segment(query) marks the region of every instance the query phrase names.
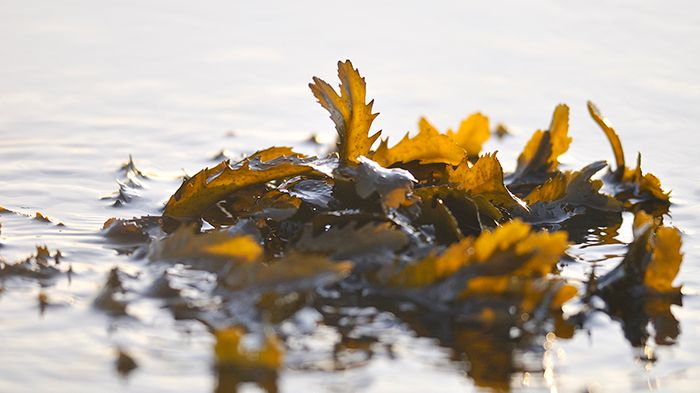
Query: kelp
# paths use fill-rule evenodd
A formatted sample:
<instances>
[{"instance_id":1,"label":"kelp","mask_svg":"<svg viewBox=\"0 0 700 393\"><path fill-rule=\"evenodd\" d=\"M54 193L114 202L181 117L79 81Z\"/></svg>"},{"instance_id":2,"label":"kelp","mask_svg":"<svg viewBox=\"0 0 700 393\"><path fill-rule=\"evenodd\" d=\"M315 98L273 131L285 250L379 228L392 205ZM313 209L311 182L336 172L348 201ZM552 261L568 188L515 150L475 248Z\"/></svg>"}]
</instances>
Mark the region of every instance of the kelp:
<instances>
[{"instance_id":1,"label":"kelp","mask_svg":"<svg viewBox=\"0 0 700 393\"><path fill-rule=\"evenodd\" d=\"M568 135L569 106L556 106L549 129L535 131L517 160L515 172L506 175L495 152L481 152L490 135L488 118L478 112L464 119L457 130L442 133L422 117L417 135L407 135L391 148L386 138L373 148L381 132L371 133L373 100L367 101L365 80L350 61L338 62L339 91L315 76L310 85L313 95L330 114L338 135L337 150L324 157L305 156L285 147L273 147L250 154L237 163L226 161L186 179L168 201L161 217L107 221L102 233L114 243L124 242L136 248L135 255L146 257L152 266L166 266L142 295L162 299L178 318L194 318L209 326L215 338L214 361L219 372L219 391L251 380L269 391L276 391L277 370L286 366L282 355L289 346L289 335L281 333L301 310L311 308L340 334L333 356L355 350L371 356L377 337L351 335L350 316L341 311L361 307L390 314L422 336L433 337L452 350L454 359L469 361L468 373L478 385L508 390L512 373L521 371L514 360L518 351L526 351L556 337L570 338L584 322L562 310L567 301L587 302L594 297L602 298L606 311L628 328L634 345L644 340L639 321L632 323L624 303L632 297L635 312L658 326L657 342L671 342L677 335L668 306L681 297L673 282L681 262L681 232L642 212L637 213L634 239L621 265L583 287L560 277L560 267L571 261L570 242L580 245L587 236L598 236L600 243L615 243L624 208L632 211L637 201L669 201L654 176L626 168L618 136L590 103L589 109L612 143L617 167L601 179L594 178L607 164L600 160L577 170L561 170L558 160L573 140ZM204 273L207 279L176 283L172 268ZM119 300L123 285L108 282L105 301ZM257 349L248 349L241 344L248 335L260 338ZM334 370L351 367L334 358ZM496 127L499 137L507 134L504 127ZM608 185L619 191L607 194Z\"/></svg>"}]
</instances>

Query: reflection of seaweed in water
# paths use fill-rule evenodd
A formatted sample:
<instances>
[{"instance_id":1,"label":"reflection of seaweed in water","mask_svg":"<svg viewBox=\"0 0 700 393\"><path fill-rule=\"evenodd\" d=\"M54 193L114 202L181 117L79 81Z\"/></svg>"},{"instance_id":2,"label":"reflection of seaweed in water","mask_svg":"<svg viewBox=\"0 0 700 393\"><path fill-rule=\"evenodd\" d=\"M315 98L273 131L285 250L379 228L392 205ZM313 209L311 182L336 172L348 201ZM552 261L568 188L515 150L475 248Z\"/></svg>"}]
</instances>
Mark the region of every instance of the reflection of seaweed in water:
<instances>
[{"instance_id":1,"label":"reflection of seaweed in water","mask_svg":"<svg viewBox=\"0 0 700 393\"><path fill-rule=\"evenodd\" d=\"M460 354L467 365L467 375L472 378L477 386L493 388L499 390L508 390L513 373L518 372L514 364L514 352L517 347L509 336L509 330L504 326L487 332L481 329L465 329L457 332L451 345L455 353L455 360Z\"/></svg>"},{"instance_id":2,"label":"reflection of seaweed in water","mask_svg":"<svg viewBox=\"0 0 700 393\"><path fill-rule=\"evenodd\" d=\"M621 242L617 238L622 222L622 216L618 213L610 213L606 214L578 215L564 222L559 229L569 232L569 240L574 243L582 244L582 248L605 244L616 244Z\"/></svg>"},{"instance_id":3,"label":"reflection of seaweed in water","mask_svg":"<svg viewBox=\"0 0 700 393\"><path fill-rule=\"evenodd\" d=\"M625 336L633 347L642 347L647 344L649 337L653 335L654 342L658 345L670 345L675 344L680 332L679 322L670 310L672 305L682 306L682 300L680 296L662 297L630 299L608 299L608 314L620 322Z\"/></svg>"},{"instance_id":4,"label":"reflection of seaweed in water","mask_svg":"<svg viewBox=\"0 0 700 393\"><path fill-rule=\"evenodd\" d=\"M594 283L595 293L606 301L606 312L615 319L620 321L626 338L635 347L643 347L651 336L649 325L653 327L653 338L657 345L669 345L674 343L680 333L679 323L670 310L672 305L682 305L682 295L679 287L673 287L672 283L680 267L682 259L680 233L676 228L665 227L661 225L661 220L648 215L642 210L635 215L633 232L634 238L628 249L627 253L620 264Z\"/></svg>"},{"instance_id":5,"label":"reflection of seaweed in water","mask_svg":"<svg viewBox=\"0 0 700 393\"><path fill-rule=\"evenodd\" d=\"M511 337L513 325L505 324L497 324L489 326L480 326L472 324L462 324L441 317L433 318L419 317L408 322L420 335L437 338L440 344L452 350L451 360L464 362L467 374L474 382L478 386L493 388L499 390L509 390L512 374L522 371L515 364L515 351L519 349L527 350L533 346L527 336Z\"/></svg>"},{"instance_id":6,"label":"reflection of seaweed in water","mask_svg":"<svg viewBox=\"0 0 700 393\"><path fill-rule=\"evenodd\" d=\"M513 376L526 371L541 370L537 364L521 364L518 353L541 354L542 342L552 335L564 339L572 337L575 327L560 314L548 315L538 321L535 315L513 313L514 306L499 302L484 302L479 299L438 311L434 309L384 297L344 295L338 298L318 298L314 305L324 316L323 323L337 330L341 337L335 348L344 347L349 343L360 343L359 351L365 352L364 360L350 364L336 364L335 369L340 370L361 365L373 356L373 344L381 341L381 331L376 332L377 336L363 336L361 340L351 337L354 329L368 323L373 317L353 318L341 313L322 311L330 305L333 310L349 310L363 308L378 308L394 315L398 322L406 323L417 336L436 339L439 345L451 351L450 360L463 364L466 374L478 386L501 391L509 391ZM484 313L494 313L495 318L483 319Z\"/></svg>"},{"instance_id":7,"label":"reflection of seaweed in water","mask_svg":"<svg viewBox=\"0 0 700 393\"><path fill-rule=\"evenodd\" d=\"M278 374L276 370L256 368L224 367L217 367L216 371L217 375L217 383L215 389L215 393L233 393L238 392L242 384L249 383L254 383L268 393L278 393Z\"/></svg>"}]
</instances>

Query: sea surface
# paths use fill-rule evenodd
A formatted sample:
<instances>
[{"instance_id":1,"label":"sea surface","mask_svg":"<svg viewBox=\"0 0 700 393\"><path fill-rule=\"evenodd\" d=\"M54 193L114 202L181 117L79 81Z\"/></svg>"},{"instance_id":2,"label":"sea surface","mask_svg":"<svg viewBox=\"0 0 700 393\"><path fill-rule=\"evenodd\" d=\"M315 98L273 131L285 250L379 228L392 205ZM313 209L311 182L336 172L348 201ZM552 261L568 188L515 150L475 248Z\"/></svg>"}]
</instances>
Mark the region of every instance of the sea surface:
<instances>
[{"instance_id":1,"label":"sea surface","mask_svg":"<svg viewBox=\"0 0 700 393\"><path fill-rule=\"evenodd\" d=\"M185 175L216 164L219 152L234 159L269 145L292 146L305 153L321 153L327 148L306 142L312 134L329 146L336 136L326 112L316 103L307 85L315 75L335 84L336 61L350 59L367 79L368 93L380 114L373 127L394 141L417 128L418 117L426 116L441 129L454 128L469 114L478 110L511 128L513 137L488 140L485 151L496 150L507 171L514 169L516 156L534 130L545 128L557 103L569 103L571 148L561 159L564 168L577 169L598 159L614 159L608 142L586 112L586 100L593 100L616 126L630 163L641 151L643 169L656 175L673 195L668 223L682 230L684 261L677 283L683 285L683 305L671 307L682 331L674 345L633 348L624 337L620 323L599 312L572 339L549 342L543 355L519 354L530 371L513 371L511 390L548 392L697 391L700 375L700 136L700 4L690 1L508 1L498 2L352 1L242 2L126 1L122 2L4 0L0 2L0 206L20 214L0 214L0 257L9 262L25 259L40 245L62 252L61 262L74 273L45 284L32 279L0 279L0 392L211 392L218 385L213 365L213 335L198 321L175 320L158 300L142 298L129 304L129 317L114 317L95 309L92 302L114 266L136 278L153 274L153 265L106 244L100 231L107 218L157 215ZM444 348L376 310L356 310L371 314L393 352L378 350L358 366L335 371L284 368L278 384L282 392L409 392L481 390ZM563 274L582 280L594 264L605 272L626 252L624 244L587 247ZM146 177L122 207L113 207L129 156ZM314 354L332 351L337 333L320 325L308 340ZM117 348L127 351L140 366L126 377L114 370ZM617 239L631 241L629 214ZM32 219L37 211L49 218L49 223ZM259 391L255 384L245 384L241 391ZM40 293L49 303L42 311Z\"/></svg>"}]
</instances>

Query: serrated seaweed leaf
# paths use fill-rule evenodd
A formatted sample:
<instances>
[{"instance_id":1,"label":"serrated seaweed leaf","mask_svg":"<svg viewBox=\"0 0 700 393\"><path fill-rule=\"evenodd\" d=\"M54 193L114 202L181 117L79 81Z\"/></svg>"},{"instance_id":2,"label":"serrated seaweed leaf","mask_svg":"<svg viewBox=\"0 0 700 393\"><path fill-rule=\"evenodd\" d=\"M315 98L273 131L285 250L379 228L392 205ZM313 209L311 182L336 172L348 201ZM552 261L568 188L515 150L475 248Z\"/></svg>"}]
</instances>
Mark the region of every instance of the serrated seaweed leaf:
<instances>
[{"instance_id":1,"label":"serrated seaweed leaf","mask_svg":"<svg viewBox=\"0 0 700 393\"><path fill-rule=\"evenodd\" d=\"M511 273L512 275L542 277L551 272L555 265L568 247L567 233L562 231L552 232L536 231L529 225L519 220L515 219L490 232L485 232L478 238L475 247L477 260L484 262L508 250L512 250L516 256L524 257L521 262Z\"/></svg>"},{"instance_id":2,"label":"serrated seaweed leaf","mask_svg":"<svg viewBox=\"0 0 700 393\"><path fill-rule=\"evenodd\" d=\"M225 200L213 205L202 213L202 218L209 223L217 227L232 224L246 218L259 219L267 219L275 221L283 221L293 216L299 210L302 200L277 189L271 189L265 183L258 186L252 186L230 193Z\"/></svg>"},{"instance_id":3,"label":"serrated seaweed leaf","mask_svg":"<svg viewBox=\"0 0 700 393\"><path fill-rule=\"evenodd\" d=\"M474 235L479 235L484 228L493 228L503 216L499 210L492 205L490 201L481 195L472 196L466 191L443 185L420 188L414 191L414 195L418 196L421 200L419 204L420 213L415 221L415 225L432 225L435 231L436 240L441 243L448 244L461 239L465 236Z\"/></svg>"},{"instance_id":4,"label":"serrated seaweed leaf","mask_svg":"<svg viewBox=\"0 0 700 393\"><path fill-rule=\"evenodd\" d=\"M467 160L463 160L455 169L447 168L448 180L459 188L464 190L475 196L480 194L495 204L511 208L519 207L523 208L524 204L513 195L504 184L504 176L502 167L496 156L496 153L482 155L473 165Z\"/></svg>"},{"instance_id":5,"label":"serrated seaweed leaf","mask_svg":"<svg viewBox=\"0 0 700 393\"><path fill-rule=\"evenodd\" d=\"M204 169L186 181L182 185L170 199L165 207L164 215L175 218L188 219L198 219L202 212L234 191L275 180L280 180L294 176L314 172L312 165L313 160L293 152L288 148L273 147L253 154L233 166L226 160L213 168Z\"/></svg>"},{"instance_id":6,"label":"serrated seaweed leaf","mask_svg":"<svg viewBox=\"0 0 700 393\"><path fill-rule=\"evenodd\" d=\"M629 187L632 198L637 198L645 200L665 202L669 202L670 193L663 190L659 179L654 175L650 173L643 174L641 167L641 152L637 156L636 167L632 170L626 169L623 177L623 181L633 185L633 187Z\"/></svg>"},{"instance_id":7,"label":"serrated seaweed leaf","mask_svg":"<svg viewBox=\"0 0 700 393\"><path fill-rule=\"evenodd\" d=\"M489 121L488 117L478 112L469 116L462 121L457 131L448 130L447 135L458 145L465 149L469 158L477 158L481 151L483 144L489 139L490 135Z\"/></svg>"},{"instance_id":8,"label":"serrated seaweed leaf","mask_svg":"<svg viewBox=\"0 0 700 393\"><path fill-rule=\"evenodd\" d=\"M466 150L455 143L452 138L445 134L441 134L422 117L419 122L419 133L410 139L407 133L401 141L389 149L387 139L382 140L379 146L376 150L370 157L382 166L387 167L397 163L407 163L413 161L417 161L421 164L427 164L440 163L452 165L457 165L465 156Z\"/></svg>"},{"instance_id":9,"label":"serrated seaweed leaf","mask_svg":"<svg viewBox=\"0 0 700 393\"><path fill-rule=\"evenodd\" d=\"M509 185L518 186L527 186L528 184L540 182L548 177L548 175L557 170L558 164L558 157L567 151L572 139L568 135L569 107L564 104L560 104L555 108L550 125L549 129L545 131L539 130L535 132L518 158L515 172L508 177Z\"/></svg>"},{"instance_id":10,"label":"serrated seaweed leaf","mask_svg":"<svg viewBox=\"0 0 700 393\"><path fill-rule=\"evenodd\" d=\"M461 240L464 236L459 223L453 212L448 207L445 200L446 198L437 187L426 187L416 190L415 195L422 199L419 204L420 212L414 224L421 226L429 225L433 228L435 240L440 243L445 244L449 244ZM472 224L476 224L480 232L481 226L477 216L475 220L470 220Z\"/></svg>"},{"instance_id":11,"label":"serrated seaweed leaf","mask_svg":"<svg viewBox=\"0 0 700 393\"><path fill-rule=\"evenodd\" d=\"M323 255L297 252L290 252L288 255L269 264L259 263L246 263L234 265L225 275L220 278L223 285L232 290L254 289L283 289L287 291L303 288L312 288L339 280L348 274L352 267L352 263L345 261L336 262Z\"/></svg>"},{"instance_id":12,"label":"serrated seaweed leaf","mask_svg":"<svg viewBox=\"0 0 700 393\"><path fill-rule=\"evenodd\" d=\"M367 156L373 144L380 135L381 131L369 137L369 132L372 122L379 113L372 113L373 100L366 104L366 87L364 78L360 76L359 71L353 68L351 61L347 60L343 62L338 61L338 76L341 82L339 87L340 95L326 82L316 77L313 78L313 83L308 84L320 104L331 114L331 118L335 124L339 137L338 150L341 161L356 163L359 156Z\"/></svg>"},{"instance_id":13,"label":"serrated seaweed leaf","mask_svg":"<svg viewBox=\"0 0 700 393\"><path fill-rule=\"evenodd\" d=\"M62 253L58 250L52 256L47 246L36 246L36 252L23 260L13 263L9 263L0 258L0 278L16 276L27 277L42 280L52 279L63 272L57 267Z\"/></svg>"},{"instance_id":14,"label":"serrated seaweed leaf","mask_svg":"<svg viewBox=\"0 0 700 393\"><path fill-rule=\"evenodd\" d=\"M312 226L306 225L299 240L294 244L294 248L306 252L327 254L338 260L351 259L370 254L377 254L385 256L390 256L407 245L409 240L406 234L388 223L369 223L362 225L351 223L341 227L333 227L318 234L314 233Z\"/></svg>"},{"instance_id":15,"label":"serrated seaweed leaf","mask_svg":"<svg viewBox=\"0 0 700 393\"><path fill-rule=\"evenodd\" d=\"M485 231L476 238L467 238L450 246L441 254L434 253L423 259L402 269L389 268L383 273L384 281L395 286L419 287L433 284L448 277L467 265L478 265L481 274L489 276L502 275L528 277L543 277L550 272L568 247L567 236L565 232L550 233L533 231L530 225L518 220L513 220L492 231Z\"/></svg>"},{"instance_id":16,"label":"serrated seaweed leaf","mask_svg":"<svg viewBox=\"0 0 700 393\"><path fill-rule=\"evenodd\" d=\"M434 251L429 255L416 263L409 265L402 269L398 269L393 266L386 269L380 272L378 277L382 283L395 287L424 287L435 283L446 278L455 273L464 266L475 260L472 256L474 253L474 239L469 237L451 245L441 253Z\"/></svg>"},{"instance_id":17,"label":"serrated seaweed leaf","mask_svg":"<svg viewBox=\"0 0 700 393\"><path fill-rule=\"evenodd\" d=\"M582 214L591 214L597 212L621 212L622 204L608 195L599 192L603 184L600 180L592 180L591 177L607 165L605 161L598 161L587 166L578 171L558 172L544 183L533 190L524 199L529 205L529 210L524 216L529 222L544 223L555 223L564 221L574 216Z\"/></svg>"},{"instance_id":18,"label":"serrated seaweed leaf","mask_svg":"<svg viewBox=\"0 0 700 393\"><path fill-rule=\"evenodd\" d=\"M197 233L193 227L183 225L170 235L151 244L148 255L151 260L196 260L219 261L252 262L258 260L262 255L263 249L256 239L249 235L241 235L233 234L226 230L215 230L202 233Z\"/></svg>"}]
</instances>

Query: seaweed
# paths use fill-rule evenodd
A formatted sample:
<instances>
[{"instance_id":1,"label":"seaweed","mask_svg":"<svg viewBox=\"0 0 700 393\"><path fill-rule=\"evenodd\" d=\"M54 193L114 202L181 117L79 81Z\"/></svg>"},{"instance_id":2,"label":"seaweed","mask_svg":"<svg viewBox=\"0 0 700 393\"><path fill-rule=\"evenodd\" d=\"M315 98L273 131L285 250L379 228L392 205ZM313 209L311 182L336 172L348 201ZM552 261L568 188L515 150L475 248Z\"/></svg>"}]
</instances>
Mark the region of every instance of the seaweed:
<instances>
[{"instance_id":1,"label":"seaweed","mask_svg":"<svg viewBox=\"0 0 700 393\"><path fill-rule=\"evenodd\" d=\"M569 106L557 105L548 129L535 132L518 158L515 172L506 175L496 153L480 152L490 135L488 118L479 112L466 118L456 131L442 133L422 117L417 135L405 137L392 147L385 138L373 149L382 132L369 132L377 113L372 113L374 101L367 102L365 80L349 60L338 63L339 91L315 76L309 88L330 115L338 134L337 150L324 157L306 156L286 147L273 147L253 153L237 162L225 160L186 179L166 204L162 216L129 220L113 219L105 224L104 235L116 242L127 242L152 263L170 266L174 263L213 275L209 285L190 283L188 289L209 293L217 302L201 301L173 283L167 268L143 295L164 299L177 318L193 318L207 324L215 338L215 358L220 392L252 380L268 391L276 391L278 370L289 364L284 353L291 345L281 326L303 310L313 309L342 334L333 352L337 369L347 366L338 358L350 350L371 357L378 340L370 334L354 336L345 325L349 316L329 311L352 307L371 307L376 313L388 312L421 336L433 337L452 350L453 359L469 363L467 374L480 386L509 390L511 373L524 371L515 360L517 351L527 351L554 337L570 338L588 314L568 315L562 308L567 301L588 302L595 296L604 301L603 311L620 320L632 345L638 346L650 336L645 327L649 320L656 326L656 342L670 343L680 332L668 307L683 297L673 283L682 260L680 231L662 225L661 210L648 208L648 203L669 203L668 193L662 191L657 177L626 167L618 135L590 102L589 110L612 144L617 166L601 178L593 177L608 165L600 160L577 170L561 170L558 158L567 151L572 140L568 134ZM593 232L600 232L600 242L612 242L626 210L636 212L634 240L620 265L582 287L559 276L559 265L568 259L568 248ZM115 269L96 303L121 315L127 311L117 295L125 290ZM250 348L243 345L246 337L258 337L258 347ZM139 171L126 167L135 178ZM498 126L499 137L508 133Z\"/></svg>"}]
</instances>

